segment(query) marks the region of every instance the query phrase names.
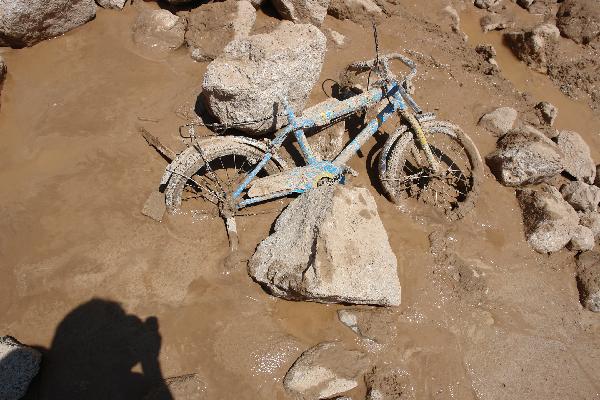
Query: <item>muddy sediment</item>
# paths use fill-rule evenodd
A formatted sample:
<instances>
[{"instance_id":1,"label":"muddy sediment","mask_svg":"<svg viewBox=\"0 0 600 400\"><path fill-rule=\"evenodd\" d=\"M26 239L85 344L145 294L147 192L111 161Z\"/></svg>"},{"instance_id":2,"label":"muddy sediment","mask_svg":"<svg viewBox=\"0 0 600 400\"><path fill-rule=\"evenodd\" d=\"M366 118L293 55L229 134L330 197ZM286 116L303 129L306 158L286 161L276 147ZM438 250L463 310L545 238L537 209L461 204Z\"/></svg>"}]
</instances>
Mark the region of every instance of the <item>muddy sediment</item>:
<instances>
[{"instance_id":1,"label":"muddy sediment","mask_svg":"<svg viewBox=\"0 0 600 400\"><path fill-rule=\"evenodd\" d=\"M30 396L69 393L73 381L87 382L87 398L102 398L103 388L118 382L124 390L111 392L112 398L134 398L153 389L165 378L194 374L206 399L286 399L282 381L291 364L306 350L322 342L339 340L363 350L361 339L338 320L337 311L347 306L303 303L272 298L247 276L246 264L259 242L268 235L276 213L239 218L240 262L232 271L222 268L228 253L228 239L220 219L202 215L175 215L158 224L139 212L150 192L154 191L167 164L138 134L140 124L177 152L186 147L176 129L186 121L178 116L195 100L207 64L193 62L184 48L161 57L141 51L131 42L130 31L140 7L157 7L154 3L136 2L122 11L98 10L96 19L58 38L19 50L0 49L10 71L2 88L0 119L0 177L4 183L0 213L0 333L40 347L56 378L35 381ZM550 256L538 254L525 241L520 210L513 189L499 185L487 169L477 206L463 219L452 224L424 208L398 209L383 196L370 169L382 140L373 139L349 165L360 174L349 183L370 189L397 259L402 289L402 304L376 316L393 330L379 334L379 346L366 348L372 368L392 365L405 371L415 398L466 399L526 398L531 399L594 398L600 389L600 316L583 309L579 301L574 254L564 249ZM537 118L534 105L546 100L560 109L554 127L578 131L587 142L596 161L600 160L600 116L584 100L576 101L564 95L548 77L530 71L503 46L498 32L479 33L480 11L456 4L467 39L453 29L444 8L447 2L396 1L385 6L390 15L378 27L381 51L405 51L418 63L415 98L421 106L462 127L484 156L495 149L496 138L477 124L482 114L501 106L514 107L525 120ZM371 30L327 16L322 27L346 35L345 46L328 48L321 74L307 105L327 99L320 83L335 78L349 62L375 56ZM488 75L474 46L485 42L495 45L500 73ZM272 14L259 10L254 31L259 32L277 24ZM353 399L364 399L368 386L362 381L351 393ZM77 346L83 346L92 359L68 357ZM514 9L516 20L536 18L519 8ZM102 365L111 374L99 374L85 363Z\"/></svg>"}]
</instances>

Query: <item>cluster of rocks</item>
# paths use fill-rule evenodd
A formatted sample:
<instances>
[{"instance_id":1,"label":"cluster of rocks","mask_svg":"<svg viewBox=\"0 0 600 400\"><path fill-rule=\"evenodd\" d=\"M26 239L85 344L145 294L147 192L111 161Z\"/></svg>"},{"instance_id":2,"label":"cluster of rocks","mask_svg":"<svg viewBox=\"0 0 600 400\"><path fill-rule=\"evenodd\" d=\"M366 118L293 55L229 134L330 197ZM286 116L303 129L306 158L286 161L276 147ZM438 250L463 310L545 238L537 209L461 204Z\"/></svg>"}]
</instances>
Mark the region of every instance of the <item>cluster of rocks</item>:
<instances>
[{"instance_id":1,"label":"cluster of rocks","mask_svg":"<svg viewBox=\"0 0 600 400\"><path fill-rule=\"evenodd\" d=\"M39 351L24 345L11 336L4 336L0 338L0 399L7 400L17 400L24 397L32 380L38 373L42 356Z\"/></svg>"}]
</instances>

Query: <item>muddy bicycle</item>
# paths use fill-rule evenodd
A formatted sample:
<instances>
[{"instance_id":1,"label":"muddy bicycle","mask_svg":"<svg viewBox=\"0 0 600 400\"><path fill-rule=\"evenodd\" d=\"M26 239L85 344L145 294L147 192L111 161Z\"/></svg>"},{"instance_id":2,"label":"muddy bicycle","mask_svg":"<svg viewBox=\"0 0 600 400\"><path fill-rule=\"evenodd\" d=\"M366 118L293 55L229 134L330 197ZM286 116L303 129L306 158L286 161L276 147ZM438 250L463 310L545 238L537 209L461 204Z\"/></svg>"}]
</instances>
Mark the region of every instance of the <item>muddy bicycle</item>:
<instances>
[{"instance_id":1,"label":"muddy bicycle","mask_svg":"<svg viewBox=\"0 0 600 400\"><path fill-rule=\"evenodd\" d=\"M167 167L161 183L165 186L165 201L168 210L175 213L185 201L196 200L212 204L216 213L225 220L232 249L237 245L236 215L244 208L310 190L322 184L344 184L347 173L354 173L346 164L392 115L399 115L400 124L387 139L379 155L377 176L385 193L390 200L398 203L412 197L439 209L452 221L463 217L473 206L483 174L483 163L474 143L460 128L448 122L437 121L434 113L424 113L411 96L412 79L416 74L416 63L400 54L393 53L371 60L351 63L342 74L341 85L350 89L352 95L343 100L331 99L306 109L299 117L284 99L280 101L287 117L287 124L278 130L272 140L261 141L243 136L226 135L197 138L193 124L189 124L189 134L192 144L175 158ZM376 107L378 112L376 117L366 122L363 129L331 160L323 160L309 145L305 132L310 129L327 127L338 121ZM285 141L293 133L305 162L290 168L278 153ZM379 79L362 90L350 84L352 75L368 73ZM409 67L410 71L400 82L391 71L390 64L394 59Z\"/></svg>"}]
</instances>

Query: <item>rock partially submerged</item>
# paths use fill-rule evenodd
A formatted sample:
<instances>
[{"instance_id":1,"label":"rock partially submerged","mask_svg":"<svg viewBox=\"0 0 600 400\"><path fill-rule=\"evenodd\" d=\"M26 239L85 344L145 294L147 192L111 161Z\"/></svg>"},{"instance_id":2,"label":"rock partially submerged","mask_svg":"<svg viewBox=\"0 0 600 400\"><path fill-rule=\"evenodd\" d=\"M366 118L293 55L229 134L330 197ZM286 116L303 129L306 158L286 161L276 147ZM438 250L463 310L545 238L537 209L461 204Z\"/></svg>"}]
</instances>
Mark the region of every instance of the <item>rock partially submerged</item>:
<instances>
[{"instance_id":1,"label":"rock partially submerged","mask_svg":"<svg viewBox=\"0 0 600 400\"><path fill-rule=\"evenodd\" d=\"M497 141L497 150L487 156L486 161L492 172L501 184L507 186L520 186L542 182L562 172L564 168L562 154L554 143L540 132L531 127L523 127L523 128L511 131Z\"/></svg>"},{"instance_id":2,"label":"rock partially submerged","mask_svg":"<svg viewBox=\"0 0 600 400\"><path fill-rule=\"evenodd\" d=\"M596 176L596 167L590 153L589 147L583 139L578 133L571 131L560 131L556 138L558 148L563 152L565 171L576 179L592 184Z\"/></svg>"},{"instance_id":3,"label":"rock partially submerged","mask_svg":"<svg viewBox=\"0 0 600 400\"><path fill-rule=\"evenodd\" d=\"M256 20L256 10L250 2L245 0L226 0L204 4L194 9L186 15L188 24L185 34L185 40L193 59L197 61L211 61L220 55L227 44L236 39L245 37L249 35Z\"/></svg>"},{"instance_id":4,"label":"rock partially submerged","mask_svg":"<svg viewBox=\"0 0 600 400\"><path fill-rule=\"evenodd\" d=\"M368 368L367 359L361 351L347 349L339 342L325 342L307 350L296 360L285 376L283 382L286 391L292 395L302 399L329 399L348 391L358 386L358 382L361 376Z\"/></svg>"},{"instance_id":5,"label":"rock partially submerged","mask_svg":"<svg viewBox=\"0 0 600 400\"><path fill-rule=\"evenodd\" d=\"M372 309L344 308L337 311L339 321L345 325L362 338L381 344L388 342L392 342L397 335L396 326L392 321L396 318L392 312L388 309Z\"/></svg>"},{"instance_id":6,"label":"rock partially submerged","mask_svg":"<svg viewBox=\"0 0 600 400\"><path fill-rule=\"evenodd\" d=\"M23 345L11 336L4 336L0 338L0 399L13 400L21 399L26 393L31 381L38 372L42 356L39 351Z\"/></svg>"},{"instance_id":7,"label":"rock partially submerged","mask_svg":"<svg viewBox=\"0 0 600 400\"><path fill-rule=\"evenodd\" d=\"M583 305L589 310L595 312L600 312L600 252L588 251L579 255L577 259L577 279L579 283L580 293Z\"/></svg>"},{"instance_id":8,"label":"rock partially submerged","mask_svg":"<svg viewBox=\"0 0 600 400\"><path fill-rule=\"evenodd\" d=\"M261 242L249 263L249 274L275 296L293 300L304 300L328 303L344 303L392 306L400 304L401 297L396 258L390 246L386 232L378 215L375 201L367 189L325 185L306 192L296 199L284 210L276 221L273 234Z\"/></svg>"},{"instance_id":9,"label":"rock partially submerged","mask_svg":"<svg viewBox=\"0 0 600 400\"><path fill-rule=\"evenodd\" d=\"M366 400L413 400L417 398L415 391L409 372L401 368L388 368L376 367L367 375L365 381L367 388L367 395Z\"/></svg>"},{"instance_id":10,"label":"rock partially submerged","mask_svg":"<svg viewBox=\"0 0 600 400\"><path fill-rule=\"evenodd\" d=\"M33 45L41 41L61 35L93 19L96 13L96 5L94 0L8 0L0 2L0 46L7 46L19 48Z\"/></svg>"},{"instance_id":11,"label":"rock partially submerged","mask_svg":"<svg viewBox=\"0 0 600 400\"><path fill-rule=\"evenodd\" d=\"M242 124L236 127L249 134L261 134L270 132L282 126L287 120L281 100L285 97L298 116L301 114L312 88L319 76L326 48L326 39L319 29L309 24L295 24L284 20L272 33L255 35L234 40L224 49L223 54L209 64L203 80L204 95L209 111L222 123L230 125Z\"/></svg>"},{"instance_id":12,"label":"rock partially submerged","mask_svg":"<svg viewBox=\"0 0 600 400\"><path fill-rule=\"evenodd\" d=\"M272 3L282 18L298 23L310 23L316 26L320 26L325 18L330 1L331 0L271 0Z\"/></svg>"},{"instance_id":13,"label":"rock partially submerged","mask_svg":"<svg viewBox=\"0 0 600 400\"><path fill-rule=\"evenodd\" d=\"M510 32L505 34L506 41L513 52L518 58L527 63L529 67L543 73L547 73L548 60L548 56L553 50L554 46L560 35L558 28L554 25L550 23L545 23L536 27L532 30L517 32Z\"/></svg>"},{"instance_id":14,"label":"rock partially submerged","mask_svg":"<svg viewBox=\"0 0 600 400\"><path fill-rule=\"evenodd\" d=\"M517 198L522 210L525 233L528 242L537 252L544 253L557 252L570 242L579 226L579 217L576 212L568 203L564 201L559 191L550 185L542 184L538 190L532 189L522 189L517 191Z\"/></svg>"},{"instance_id":15,"label":"rock partially submerged","mask_svg":"<svg viewBox=\"0 0 600 400\"><path fill-rule=\"evenodd\" d=\"M546 102L539 102L535 107L536 111L539 113L540 121L551 126L552 126L558 114L558 110L553 104Z\"/></svg>"},{"instance_id":16,"label":"rock partially submerged","mask_svg":"<svg viewBox=\"0 0 600 400\"><path fill-rule=\"evenodd\" d=\"M504 16L505 15L492 13L491 14L487 14L483 16L480 20L480 25L483 31L487 32L495 30L502 30L513 26L515 24Z\"/></svg>"},{"instance_id":17,"label":"rock partially submerged","mask_svg":"<svg viewBox=\"0 0 600 400\"><path fill-rule=\"evenodd\" d=\"M184 18L179 17L164 9L158 10L145 10L140 13L136 20L132 29L133 41L143 48L151 50L159 54L167 53L182 46L184 42L184 37L186 26L186 22Z\"/></svg>"},{"instance_id":18,"label":"rock partially submerged","mask_svg":"<svg viewBox=\"0 0 600 400\"><path fill-rule=\"evenodd\" d=\"M483 115L477 124L488 130L495 136L502 136L512 129L519 113L512 107L501 107ZM492 59L495 55L494 53L491 57Z\"/></svg>"}]
</instances>

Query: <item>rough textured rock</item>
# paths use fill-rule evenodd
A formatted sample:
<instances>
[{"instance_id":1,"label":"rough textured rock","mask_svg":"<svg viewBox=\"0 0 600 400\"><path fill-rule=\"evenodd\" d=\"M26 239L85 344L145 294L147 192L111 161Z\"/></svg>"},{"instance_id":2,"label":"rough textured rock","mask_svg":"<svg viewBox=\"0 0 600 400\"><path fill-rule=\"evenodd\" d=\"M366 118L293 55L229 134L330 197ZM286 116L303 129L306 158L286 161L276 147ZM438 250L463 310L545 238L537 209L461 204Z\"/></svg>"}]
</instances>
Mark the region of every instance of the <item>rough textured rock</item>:
<instances>
[{"instance_id":1,"label":"rough textured rock","mask_svg":"<svg viewBox=\"0 0 600 400\"><path fill-rule=\"evenodd\" d=\"M298 23L310 23L316 26L320 26L325 18L330 1L331 0L272 0L272 3L281 17L288 20Z\"/></svg>"},{"instance_id":2,"label":"rough textured rock","mask_svg":"<svg viewBox=\"0 0 600 400\"><path fill-rule=\"evenodd\" d=\"M596 168L590 154L590 150L587 144L578 133L570 131L560 131L556 138L558 148L563 152L565 171L577 179L589 183L593 183L596 175Z\"/></svg>"},{"instance_id":3,"label":"rough textured rock","mask_svg":"<svg viewBox=\"0 0 600 400\"><path fill-rule=\"evenodd\" d=\"M411 381L410 375L408 371L402 368L388 368L376 367L366 376L365 381L367 388L367 395L366 400L416 400L416 395L414 385Z\"/></svg>"},{"instance_id":4,"label":"rough textured rock","mask_svg":"<svg viewBox=\"0 0 600 400\"><path fill-rule=\"evenodd\" d=\"M135 22L132 29L133 41L141 47L160 53L165 53L176 49L183 45L186 26L185 19L177 16L166 10L145 10L140 13Z\"/></svg>"},{"instance_id":5,"label":"rough textured rock","mask_svg":"<svg viewBox=\"0 0 600 400\"><path fill-rule=\"evenodd\" d=\"M499 182L506 186L518 186L542 182L560 173L563 169L562 154L554 143L540 132L530 127L524 127L520 129L511 131L497 141L497 150L486 157L486 162Z\"/></svg>"},{"instance_id":6,"label":"rough textured rock","mask_svg":"<svg viewBox=\"0 0 600 400\"><path fill-rule=\"evenodd\" d=\"M561 187L560 191L564 198L575 210L585 212L591 211L595 212L598 211L598 205L600 202L600 188L579 181L575 181L564 185Z\"/></svg>"},{"instance_id":7,"label":"rough textured rock","mask_svg":"<svg viewBox=\"0 0 600 400\"><path fill-rule=\"evenodd\" d=\"M100 7L112 9L122 9L127 1L128 0L96 0L96 2Z\"/></svg>"},{"instance_id":8,"label":"rough textured rock","mask_svg":"<svg viewBox=\"0 0 600 400\"><path fill-rule=\"evenodd\" d=\"M401 300L396 258L389 244L386 232L378 215L375 201L367 189L325 185L302 194L283 211L276 221L273 234L261 242L249 263L249 272L252 277L276 296L294 300L305 300L321 302L384 305L399 305Z\"/></svg>"},{"instance_id":9,"label":"rough textured rock","mask_svg":"<svg viewBox=\"0 0 600 400\"><path fill-rule=\"evenodd\" d=\"M475 0L474 3L475 6L482 9L488 9L494 7L498 5L503 1L501 0Z\"/></svg>"},{"instance_id":10,"label":"rough textured rock","mask_svg":"<svg viewBox=\"0 0 600 400\"><path fill-rule=\"evenodd\" d=\"M487 14L483 16L480 20L480 25L483 31L487 32L495 30L502 30L513 26L515 24L505 16L500 14L491 13L493 14Z\"/></svg>"},{"instance_id":11,"label":"rough textured rock","mask_svg":"<svg viewBox=\"0 0 600 400\"><path fill-rule=\"evenodd\" d=\"M522 211L526 238L529 244L537 251L541 253L549 253L557 251L564 247L571 239L579 225L579 217L576 212L569 204L565 202L557 189L547 184L542 184L538 190L532 189L522 189L517 191L517 197Z\"/></svg>"},{"instance_id":12,"label":"rough textured rock","mask_svg":"<svg viewBox=\"0 0 600 400\"><path fill-rule=\"evenodd\" d=\"M577 275L578 285L583 304L588 310L595 312L600 312L600 252L588 251L579 255L577 259Z\"/></svg>"},{"instance_id":13,"label":"rough textured rock","mask_svg":"<svg viewBox=\"0 0 600 400\"><path fill-rule=\"evenodd\" d=\"M284 20L272 33L255 35L245 38L236 39L226 46L222 55L210 63L204 76L203 93L210 111L220 122L231 125L245 123L237 128L253 135L270 132L283 125L287 121L281 101L285 98L298 115L303 110L308 96L319 76L326 48L326 38L315 26L308 24L295 24ZM251 124L247 121L258 121Z\"/></svg>"},{"instance_id":14,"label":"rough textured rock","mask_svg":"<svg viewBox=\"0 0 600 400\"><path fill-rule=\"evenodd\" d=\"M600 187L600 165L597 165L596 168L596 174L594 182L595 186Z\"/></svg>"},{"instance_id":15,"label":"rough textured rock","mask_svg":"<svg viewBox=\"0 0 600 400\"><path fill-rule=\"evenodd\" d=\"M381 19L385 16L382 10L376 2L372 0L331 0L328 10L328 14L338 19L343 20L348 19L356 23L366 26L370 26L373 21L377 21Z\"/></svg>"},{"instance_id":16,"label":"rough textured rock","mask_svg":"<svg viewBox=\"0 0 600 400\"><path fill-rule=\"evenodd\" d=\"M528 64L529 67L543 73L547 72L549 54L554 50L554 46L560 35L558 28L554 25L550 23L546 23L536 27L532 30L528 31L514 32L505 33L505 38L509 46L517 57Z\"/></svg>"},{"instance_id":17,"label":"rough textured rock","mask_svg":"<svg viewBox=\"0 0 600 400\"><path fill-rule=\"evenodd\" d=\"M250 2L245 0L227 0L222 2L215 2L204 4L194 9L186 15L189 24L185 33L185 40L190 51L192 58L197 61L211 61L220 55L227 44L236 39L245 37L249 35L256 20L256 10Z\"/></svg>"},{"instance_id":18,"label":"rough textured rock","mask_svg":"<svg viewBox=\"0 0 600 400\"><path fill-rule=\"evenodd\" d=\"M557 25L561 32L564 36L573 40L578 43L586 44L590 42L600 35L600 3L596 0L565 0L560 6L557 15Z\"/></svg>"},{"instance_id":19,"label":"rough textured rock","mask_svg":"<svg viewBox=\"0 0 600 400\"><path fill-rule=\"evenodd\" d=\"M580 225L584 226L590 229L594 236L595 240L600 240L600 213L596 212L589 212L583 213L580 217Z\"/></svg>"},{"instance_id":20,"label":"rough textured rock","mask_svg":"<svg viewBox=\"0 0 600 400\"><path fill-rule=\"evenodd\" d=\"M558 114L558 110L555 106L550 103L546 102L539 102L535 107L536 111L537 111L540 118L540 121L549 125L552 126Z\"/></svg>"},{"instance_id":21,"label":"rough textured rock","mask_svg":"<svg viewBox=\"0 0 600 400\"><path fill-rule=\"evenodd\" d=\"M532 6L531 5L536 1L534 0L517 0L517 4L523 8L528 9Z\"/></svg>"},{"instance_id":22,"label":"rough textured rock","mask_svg":"<svg viewBox=\"0 0 600 400\"><path fill-rule=\"evenodd\" d=\"M493 111L483 115L477 124L488 130L495 136L502 136L512 129L519 113L513 107L500 107ZM490 56L492 59L495 55L495 51Z\"/></svg>"},{"instance_id":23,"label":"rough textured rock","mask_svg":"<svg viewBox=\"0 0 600 400\"><path fill-rule=\"evenodd\" d=\"M38 372L41 359L41 354L36 350L23 345L13 338L9 336L4 336L0 338L0 399L15 400L22 398L24 396L31 381Z\"/></svg>"},{"instance_id":24,"label":"rough textured rock","mask_svg":"<svg viewBox=\"0 0 600 400\"><path fill-rule=\"evenodd\" d=\"M96 13L96 5L93 0L9 0L0 2L0 46L21 47L31 46L41 41L61 35L93 19Z\"/></svg>"},{"instance_id":25,"label":"rough textured rock","mask_svg":"<svg viewBox=\"0 0 600 400\"><path fill-rule=\"evenodd\" d=\"M581 226L576 227L573 233L572 237L570 241L567 245L567 248L572 251L585 251L592 250L595 243L594 239L594 235L590 228L585 227L580 225Z\"/></svg>"},{"instance_id":26,"label":"rough textured rock","mask_svg":"<svg viewBox=\"0 0 600 400\"><path fill-rule=\"evenodd\" d=\"M325 342L307 350L296 360L285 376L283 382L285 388L288 393L301 399L329 399L341 394L358 386L358 381L368 366L365 355L359 351L346 349L340 342Z\"/></svg>"}]
</instances>

